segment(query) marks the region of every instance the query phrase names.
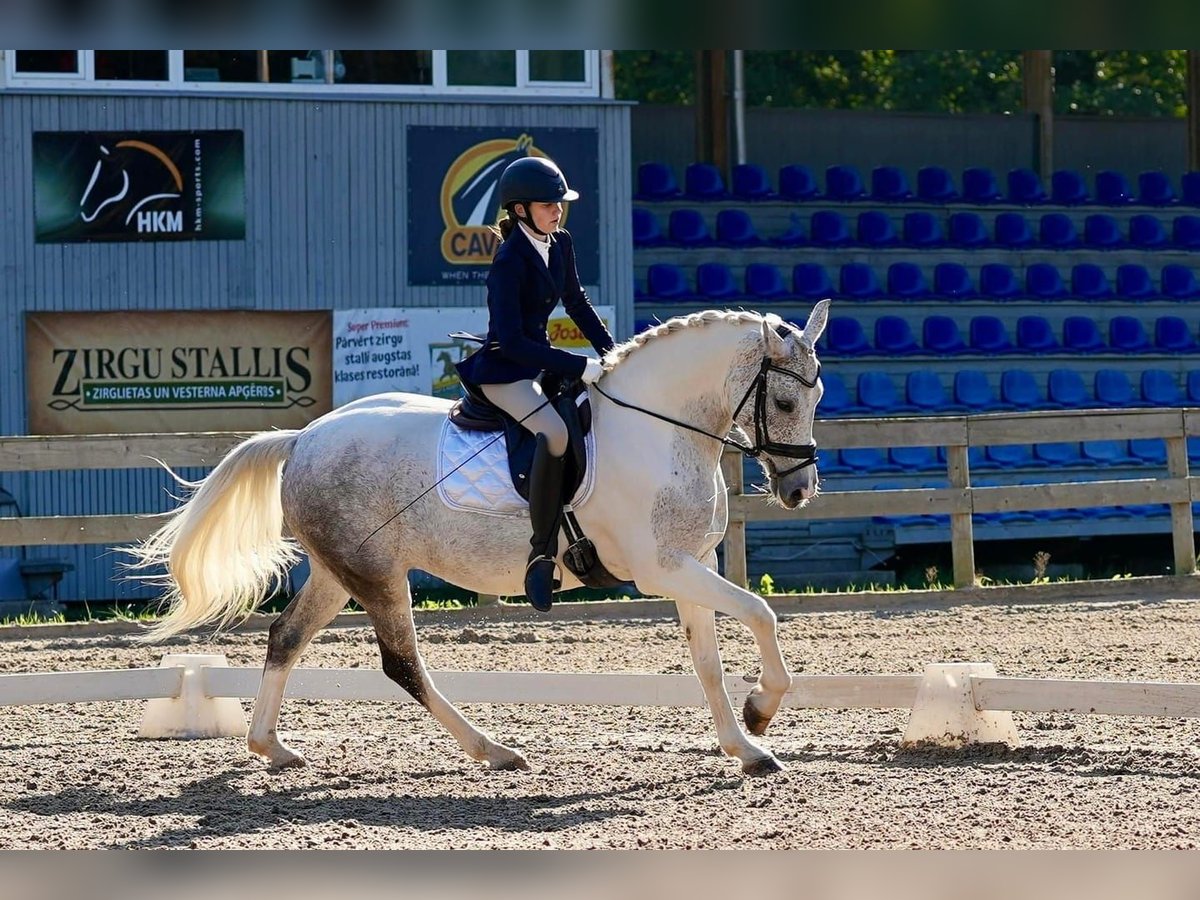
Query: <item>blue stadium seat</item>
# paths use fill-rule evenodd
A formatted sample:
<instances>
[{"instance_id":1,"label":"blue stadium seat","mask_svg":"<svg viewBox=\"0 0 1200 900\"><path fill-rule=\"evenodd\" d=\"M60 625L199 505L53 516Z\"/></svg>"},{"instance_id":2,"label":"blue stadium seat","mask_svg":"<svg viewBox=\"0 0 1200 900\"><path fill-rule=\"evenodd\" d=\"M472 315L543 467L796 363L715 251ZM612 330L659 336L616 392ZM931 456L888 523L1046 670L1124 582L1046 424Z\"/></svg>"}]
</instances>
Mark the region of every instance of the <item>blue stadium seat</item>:
<instances>
[{"instance_id":1,"label":"blue stadium seat","mask_svg":"<svg viewBox=\"0 0 1200 900\"><path fill-rule=\"evenodd\" d=\"M1171 353L1194 352L1197 348L1197 341L1191 332L1188 324L1183 318L1168 315L1160 317L1156 320L1154 342L1156 348L1161 351Z\"/></svg>"},{"instance_id":2,"label":"blue stadium seat","mask_svg":"<svg viewBox=\"0 0 1200 900\"><path fill-rule=\"evenodd\" d=\"M1088 202L1090 198L1085 180L1079 173L1072 170L1058 170L1053 173L1051 179L1051 198L1054 203L1060 205L1080 205Z\"/></svg>"},{"instance_id":3,"label":"blue stadium seat","mask_svg":"<svg viewBox=\"0 0 1200 900\"><path fill-rule=\"evenodd\" d=\"M917 173L917 195L920 200L932 203L947 203L957 200L959 196L952 176L948 170L939 166L927 166L919 169Z\"/></svg>"},{"instance_id":4,"label":"blue stadium seat","mask_svg":"<svg viewBox=\"0 0 1200 900\"><path fill-rule=\"evenodd\" d=\"M896 385L887 373L873 371L861 373L857 380L859 404L873 413L890 413L898 411L907 411L905 406L900 403Z\"/></svg>"},{"instance_id":5,"label":"blue stadium seat","mask_svg":"<svg viewBox=\"0 0 1200 900\"><path fill-rule=\"evenodd\" d=\"M1134 195L1128 181L1122 173L1111 170L1104 170L1097 173L1095 179L1095 189L1096 203L1104 205L1122 205L1134 202Z\"/></svg>"},{"instance_id":6,"label":"blue stadium seat","mask_svg":"<svg viewBox=\"0 0 1200 900\"><path fill-rule=\"evenodd\" d=\"M1138 203L1142 205L1159 206L1165 206L1176 202L1176 196L1169 176L1161 171L1146 171L1139 174L1138 179Z\"/></svg>"},{"instance_id":7,"label":"blue stadium seat","mask_svg":"<svg viewBox=\"0 0 1200 900\"><path fill-rule=\"evenodd\" d=\"M828 247L843 246L851 242L851 236L847 220L840 212L828 210L820 210L812 214L810 226L810 233L811 241L815 244Z\"/></svg>"},{"instance_id":8,"label":"blue stadium seat","mask_svg":"<svg viewBox=\"0 0 1200 900\"><path fill-rule=\"evenodd\" d=\"M827 271L825 267L818 263L800 263L793 268L793 293L799 297L806 299L821 299L832 297L835 292Z\"/></svg>"},{"instance_id":9,"label":"blue stadium seat","mask_svg":"<svg viewBox=\"0 0 1200 900\"><path fill-rule=\"evenodd\" d=\"M1032 246L1035 242L1035 238L1028 221L1023 214L1014 212L998 214L995 218L995 241L997 245L1009 248L1021 248Z\"/></svg>"},{"instance_id":10,"label":"blue stadium seat","mask_svg":"<svg viewBox=\"0 0 1200 900\"><path fill-rule=\"evenodd\" d=\"M877 210L862 212L858 217L857 226L857 239L860 244L878 247L897 245L899 239L891 218L888 214Z\"/></svg>"},{"instance_id":11,"label":"blue stadium seat","mask_svg":"<svg viewBox=\"0 0 1200 900\"><path fill-rule=\"evenodd\" d=\"M905 214L903 221L903 237L904 243L910 246L924 248L944 246L945 238L940 219L931 213L918 211Z\"/></svg>"},{"instance_id":12,"label":"blue stadium seat","mask_svg":"<svg viewBox=\"0 0 1200 900\"><path fill-rule=\"evenodd\" d=\"M823 393L819 406L820 415L824 417L841 415L854 410L856 406L850 396L843 377L835 372L823 372L821 378Z\"/></svg>"},{"instance_id":13,"label":"blue stadium seat","mask_svg":"<svg viewBox=\"0 0 1200 900\"><path fill-rule=\"evenodd\" d=\"M866 194L860 174L855 167L847 165L834 165L828 167L825 174L826 194L830 199L838 201L852 201L864 198Z\"/></svg>"},{"instance_id":14,"label":"blue stadium seat","mask_svg":"<svg viewBox=\"0 0 1200 900\"><path fill-rule=\"evenodd\" d=\"M685 196L689 199L699 201L710 201L723 199L729 196L720 170L712 164L701 162L696 162L687 166L685 170Z\"/></svg>"},{"instance_id":15,"label":"blue stadium seat","mask_svg":"<svg viewBox=\"0 0 1200 900\"><path fill-rule=\"evenodd\" d=\"M1093 318L1085 316L1068 316L1063 322L1063 346L1065 350L1073 352L1090 353L1102 352L1106 349L1104 341Z\"/></svg>"},{"instance_id":16,"label":"blue stadium seat","mask_svg":"<svg viewBox=\"0 0 1200 900\"><path fill-rule=\"evenodd\" d=\"M835 449L830 450L822 450L819 457L820 474L822 478L830 474L849 474L853 472L851 467L842 462L840 452ZM829 413L825 411L825 404L823 397L820 406L822 417L829 417Z\"/></svg>"},{"instance_id":17,"label":"blue stadium seat","mask_svg":"<svg viewBox=\"0 0 1200 900\"><path fill-rule=\"evenodd\" d=\"M938 354L956 354L964 352L968 349L954 319L944 315L932 315L925 318L923 325L923 344L926 352Z\"/></svg>"},{"instance_id":18,"label":"blue stadium seat","mask_svg":"<svg viewBox=\"0 0 1200 900\"><path fill-rule=\"evenodd\" d=\"M775 246L787 248L792 248L804 245L808 242L807 231L803 218L793 211L788 217L788 227L771 239L770 243Z\"/></svg>"},{"instance_id":19,"label":"blue stadium seat","mask_svg":"<svg viewBox=\"0 0 1200 900\"><path fill-rule=\"evenodd\" d=\"M1093 405L1092 398L1079 372L1073 369L1057 368L1050 372L1047 381L1048 402L1052 405L1068 409L1086 408Z\"/></svg>"},{"instance_id":20,"label":"blue stadium seat","mask_svg":"<svg viewBox=\"0 0 1200 900\"><path fill-rule=\"evenodd\" d=\"M1008 265L996 263L989 263L982 266L980 272L980 290L984 296L995 299L1007 299L1018 296L1022 293L1021 285L1013 269Z\"/></svg>"},{"instance_id":21,"label":"blue stadium seat","mask_svg":"<svg viewBox=\"0 0 1200 900\"><path fill-rule=\"evenodd\" d=\"M1016 444L993 445L986 448L986 457L999 468L1032 468L1045 464L1034 458L1032 445Z\"/></svg>"},{"instance_id":22,"label":"blue stadium seat","mask_svg":"<svg viewBox=\"0 0 1200 900\"><path fill-rule=\"evenodd\" d=\"M921 413L962 411L951 402L939 377L933 372L926 370L921 370L908 373L906 380L906 396L908 404Z\"/></svg>"},{"instance_id":23,"label":"blue stadium seat","mask_svg":"<svg viewBox=\"0 0 1200 900\"><path fill-rule=\"evenodd\" d=\"M1124 239L1119 225L1115 218L1106 214L1093 214L1086 217L1084 231L1084 242L1087 246L1099 249L1112 249L1124 245Z\"/></svg>"},{"instance_id":24,"label":"blue stadium seat","mask_svg":"<svg viewBox=\"0 0 1200 900\"><path fill-rule=\"evenodd\" d=\"M824 334L825 351L831 355L842 356L852 356L869 354L874 351L858 319L850 316L831 316L828 322L828 326Z\"/></svg>"},{"instance_id":25,"label":"blue stadium seat","mask_svg":"<svg viewBox=\"0 0 1200 900\"><path fill-rule=\"evenodd\" d=\"M647 271L647 286L649 296L659 300L670 300L693 299L694 295L689 286L682 268L676 265L668 263L655 263L650 265Z\"/></svg>"},{"instance_id":26,"label":"blue stadium seat","mask_svg":"<svg viewBox=\"0 0 1200 900\"><path fill-rule=\"evenodd\" d=\"M976 203L993 203L1003 199L994 172L986 167L971 167L964 170L962 182L963 186L963 197L967 202Z\"/></svg>"},{"instance_id":27,"label":"blue stadium seat","mask_svg":"<svg viewBox=\"0 0 1200 900\"><path fill-rule=\"evenodd\" d=\"M1200 369L1194 369L1187 372L1186 379L1186 390L1189 403L1193 405L1200 405Z\"/></svg>"},{"instance_id":28,"label":"blue stadium seat","mask_svg":"<svg viewBox=\"0 0 1200 900\"><path fill-rule=\"evenodd\" d=\"M723 263L717 262L709 262L698 265L696 271L696 282L698 294L705 299L724 300L742 295L730 267Z\"/></svg>"},{"instance_id":29,"label":"blue stadium seat","mask_svg":"<svg viewBox=\"0 0 1200 900\"><path fill-rule=\"evenodd\" d=\"M1118 369L1105 368L1097 371L1094 380L1094 391L1098 406L1116 408L1137 406L1138 399L1133 385L1126 374Z\"/></svg>"},{"instance_id":30,"label":"blue stadium seat","mask_svg":"<svg viewBox=\"0 0 1200 900\"><path fill-rule=\"evenodd\" d=\"M1167 462L1167 454L1165 442L1162 438L1144 438L1140 439L1130 439L1129 444L1130 454L1144 464L1165 466Z\"/></svg>"},{"instance_id":31,"label":"blue stadium seat","mask_svg":"<svg viewBox=\"0 0 1200 900\"><path fill-rule=\"evenodd\" d=\"M973 412L980 412L1001 409L1005 407L998 399L988 380L986 373L977 369L958 369L955 373L953 385L953 398L955 403Z\"/></svg>"},{"instance_id":32,"label":"blue stadium seat","mask_svg":"<svg viewBox=\"0 0 1200 900\"><path fill-rule=\"evenodd\" d=\"M1186 401L1175 374L1162 369L1147 369L1141 375L1141 389L1142 397L1146 404L1154 406L1176 407L1185 405Z\"/></svg>"},{"instance_id":33,"label":"blue stadium seat","mask_svg":"<svg viewBox=\"0 0 1200 900\"><path fill-rule=\"evenodd\" d=\"M849 263L842 266L840 272L840 295L860 299L872 299L881 296L882 290L877 277L872 267L862 263Z\"/></svg>"},{"instance_id":34,"label":"blue stadium seat","mask_svg":"<svg viewBox=\"0 0 1200 900\"><path fill-rule=\"evenodd\" d=\"M949 241L952 245L968 249L978 248L988 245L990 241L986 228L980 216L972 212L959 212L951 215L949 221Z\"/></svg>"},{"instance_id":35,"label":"blue stadium seat","mask_svg":"<svg viewBox=\"0 0 1200 900\"><path fill-rule=\"evenodd\" d=\"M662 163L654 162L646 162L638 165L638 189L634 199L645 201L659 201L677 198L681 193L673 171L670 167Z\"/></svg>"},{"instance_id":36,"label":"blue stadium seat","mask_svg":"<svg viewBox=\"0 0 1200 900\"><path fill-rule=\"evenodd\" d=\"M1055 249L1066 249L1078 247L1080 243L1078 234L1070 217L1061 213L1048 213L1041 217L1039 233L1039 244Z\"/></svg>"},{"instance_id":37,"label":"blue stadium seat","mask_svg":"<svg viewBox=\"0 0 1200 900\"><path fill-rule=\"evenodd\" d=\"M762 166L753 163L735 164L732 173L732 193L735 198L747 201L760 201L774 198L775 194L772 188L768 174Z\"/></svg>"},{"instance_id":38,"label":"blue stadium seat","mask_svg":"<svg viewBox=\"0 0 1200 900\"><path fill-rule=\"evenodd\" d=\"M763 241L759 236L749 215L744 210L733 208L720 210L717 215L716 222L716 239L718 244L730 247L749 247L762 245Z\"/></svg>"},{"instance_id":39,"label":"blue stadium seat","mask_svg":"<svg viewBox=\"0 0 1200 900\"><path fill-rule=\"evenodd\" d=\"M665 240L657 217L653 212L642 207L633 207L632 214L633 243L635 247L649 247L661 245Z\"/></svg>"},{"instance_id":40,"label":"blue stadium seat","mask_svg":"<svg viewBox=\"0 0 1200 900\"><path fill-rule=\"evenodd\" d=\"M875 473L896 472L900 471L899 467L891 463L888 459L886 450L879 448L846 448L840 451L842 461L856 471Z\"/></svg>"},{"instance_id":41,"label":"blue stadium seat","mask_svg":"<svg viewBox=\"0 0 1200 900\"><path fill-rule=\"evenodd\" d=\"M970 349L975 352L987 354L1008 353L1015 349L1002 320L997 317L989 315L980 315L972 318L969 327L969 335Z\"/></svg>"},{"instance_id":42,"label":"blue stadium seat","mask_svg":"<svg viewBox=\"0 0 1200 900\"><path fill-rule=\"evenodd\" d=\"M871 198L876 201L889 202L897 202L909 200L913 197L907 178L903 170L893 166L880 166L873 169L871 175Z\"/></svg>"},{"instance_id":43,"label":"blue stadium seat","mask_svg":"<svg viewBox=\"0 0 1200 900\"><path fill-rule=\"evenodd\" d=\"M817 182L811 170L808 166L797 164L788 164L779 169L779 192L782 199L793 201L805 201L814 199L820 196Z\"/></svg>"},{"instance_id":44,"label":"blue stadium seat","mask_svg":"<svg viewBox=\"0 0 1200 900\"><path fill-rule=\"evenodd\" d=\"M1121 466L1137 464L1138 460L1130 456L1127 440L1093 440L1081 442L1081 454L1084 460L1093 464L1103 466Z\"/></svg>"},{"instance_id":45,"label":"blue stadium seat","mask_svg":"<svg viewBox=\"0 0 1200 900\"><path fill-rule=\"evenodd\" d=\"M889 450L888 455L891 463L908 472L924 472L944 470L945 466L939 459L934 447L894 447Z\"/></svg>"},{"instance_id":46,"label":"blue stadium seat","mask_svg":"<svg viewBox=\"0 0 1200 900\"><path fill-rule=\"evenodd\" d=\"M1152 345L1140 319L1130 316L1121 315L1112 317L1109 323L1109 344L1114 352L1125 353L1134 353L1145 352L1152 349Z\"/></svg>"},{"instance_id":47,"label":"blue stadium seat","mask_svg":"<svg viewBox=\"0 0 1200 900\"><path fill-rule=\"evenodd\" d=\"M1200 295L1200 284L1189 267L1178 264L1168 264L1161 269L1161 292L1163 296L1176 300L1182 300L1194 298Z\"/></svg>"},{"instance_id":48,"label":"blue stadium seat","mask_svg":"<svg viewBox=\"0 0 1200 900\"><path fill-rule=\"evenodd\" d=\"M1180 215L1175 218L1172 231L1172 242L1175 246L1191 250L1200 249L1200 216L1190 215Z\"/></svg>"},{"instance_id":49,"label":"blue stadium seat","mask_svg":"<svg viewBox=\"0 0 1200 900\"><path fill-rule=\"evenodd\" d=\"M1007 176L1008 194L1008 202L1028 205L1044 203L1048 199L1040 178L1036 172L1027 168L1014 168L1009 171Z\"/></svg>"},{"instance_id":50,"label":"blue stadium seat","mask_svg":"<svg viewBox=\"0 0 1200 900\"><path fill-rule=\"evenodd\" d=\"M780 271L775 265L767 263L749 263L745 269L745 293L757 300L764 301L773 301L789 297L787 286Z\"/></svg>"},{"instance_id":51,"label":"blue stadium seat","mask_svg":"<svg viewBox=\"0 0 1200 900\"><path fill-rule=\"evenodd\" d=\"M1080 465L1084 462L1081 456L1079 444L1074 442L1035 443L1034 450L1035 458L1050 466L1067 466Z\"/></svg>"},{"instance_id":52,"label":"blue stadium seat","mask_svg":"<svg viewBox=\"0 0 1200 900\"><path fill-rule=\"evenodd\" d=\"M924 274L918 265L908 262L897 262L888 267L888 295L905 299L914 299L926 297L930 292Z\"/></svg>"},{"instance_id":53,"label":"blue stadium seat","mask_svg":"<svg viewBox=\"0 0 1200 900\"><path fill-rule=\"evenodd\" d=\"M972 297L976 295L969 271L962 264L951 262L944 262L936 265L934 272L934 293L939 296L954 299Z\"/></svg>"},{"instance_id":54,"label":"blue stadium seat","mask_svg":"<svg viewBox=\"0 0 1200 900\"><path fill-rule=\"evenodd\" d=\"M1181 202L1187 205L1194 206L1200 206L1200 172L1185 172L1181 178Z\"/></svg>"},{"instance_id":55,"label":"blue stadium seat","mask_svg":"<svg viewBox=\"0 0 1200 900\"><path fill-rule=\"evenodd\" d=\"M1030 296L1040 299L1054 299L1065 297L1067 293L1059 272L1055 266L1045 263L1034 263L1026 269L1026 282L1027 292Z\"/></svg>"},{"instance_id":56,"label":"blue stadium seat","mask_svg":"<svg viewBox=\"0 0 1200 900\"><path fill-rule=\"evenodd\" d=\"M1165 229L1160 219L1153 215L1144 213L1132 216L1129 222L1129 240L1131 245L1144 249L1155 249L1165 247L1168 242L1168 237Z\"/></svg>"},{"instance_id":57,"label":"blue stadium seat","mask_svg":"<svg viewBox=\"0 0 1200 900\"><path fill-rule=\"evenodd\" d=\"M1149 272L1144 266L1133 264L1122 264L1117 268L1116 283L1116 293L1120 298L1135 300L1140 300L1154 297L1157 294Z\"/></svg>"},{"instance_id":58,"label":"blue stadium seat","mask_svg":"<svg viewBox=\"0 0 1200 900\"><path fill-rule=\"evenodd\" d=\"M1113 291L1103 270L1098 265L1087 263L1074 265L1072 272L1072 294L1076 297L1092 300L1109 298L1113 296Z\"/></svg>"},{"instance_id":59,"label":"blue stadium seat","mask_svg":"<svg viewBox=\"0 0 1200 900\"><path fill-rule=\"evenodd\" d=\"M878 318L875 323L874 336L875 347L878 352L892 356L907 355L920 352L920 348L906 319L902 317L893 315L886 315Z\"/></svg>"},{"instance_id":60,"label":"blue stadium seat","mask_svg":"<svg viewBox=\"0 0 1200 900\"><path fill-rule=\"evenodd\" d=\"M704 217L696 210L688 208L674 209L670 214L668 222L668 234L671 242L683 246L691 247L708 246L713 244L713 240Z\"/></svg>"},{"instance_id":61,"label":"blue stadium seat","mask_svg":"<svg viewBox=\"0 0 1200 900\"><path fill-rule=\"evenodd\" d=\"M1025 315L1018 319L1016 327L1016 343L1018 348L1029 353L1041 353L1054 352L1060 349L1059 343L1049 323L1044 317L1035 315Z\"/></svg>"}]
</instances>

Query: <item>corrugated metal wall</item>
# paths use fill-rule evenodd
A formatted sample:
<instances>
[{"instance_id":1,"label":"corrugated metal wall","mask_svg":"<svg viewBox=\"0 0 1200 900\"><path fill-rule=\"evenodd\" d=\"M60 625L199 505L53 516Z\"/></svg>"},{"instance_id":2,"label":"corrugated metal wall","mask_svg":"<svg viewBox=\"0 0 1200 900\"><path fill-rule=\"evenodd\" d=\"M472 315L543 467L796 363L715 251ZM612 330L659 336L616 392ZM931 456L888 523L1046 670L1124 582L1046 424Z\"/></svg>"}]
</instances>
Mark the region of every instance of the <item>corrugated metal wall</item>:
<instances>
[{"instance_id":1,"label":"corrugated metal wall","mask_svg":"<svg viewBox=\"0 0 1200 900\"><path fill-rule=\"evenodd\" d=\"M596 128L599 136L600 284L587 286L594 302L615 305L617 337L627 336L633 326L629 106L602 102L541 102L533 104L308 97L301 98L64 95L0 91L0 435L25 433L23 311L32 310L195 309L311 309L392 306L483 305L482 287L410 287L406 284L407 188L405 128L409 125ZM220 241L34 245L31 134L39 130L186 130L241 129L245 134L246 241ZM160 511L171 507L166 476L149 470L51 473L0 473L0 485L14 493L27 516ZM64 599L98 599L146 595L114 580L116 559L100 547L54 547L31 549L30 555L62 558L76 566L59 591Z\"/></svg>"}]
</instances>

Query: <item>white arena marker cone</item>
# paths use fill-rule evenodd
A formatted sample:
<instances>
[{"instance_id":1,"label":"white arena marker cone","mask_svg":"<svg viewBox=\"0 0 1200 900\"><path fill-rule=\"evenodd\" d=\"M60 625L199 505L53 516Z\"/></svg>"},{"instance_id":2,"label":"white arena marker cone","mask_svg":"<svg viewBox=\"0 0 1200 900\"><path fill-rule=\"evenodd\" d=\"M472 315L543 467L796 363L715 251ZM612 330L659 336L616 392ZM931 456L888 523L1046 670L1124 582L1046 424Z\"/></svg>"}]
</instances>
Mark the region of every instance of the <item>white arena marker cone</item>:
<instances>
[{"instance_id":1,"label":"white arena marker cone","mask_svg":"<svg viewBox=\"0 0 1200 900\"><path fill-rule=\"evenodd\" d=\"M901 745L908 746L924 743L948 747L959 747L974 743L1002 743L1012 747L1020 746L1011 711L976 710L969 676L996 677L994 664L988 663L927 664Z\"/></svg>"},{"instance_id":2,"label":"white arena marker cone","mask_svg":"<svg viewBox=\"0 0 1200 900\"><path fill-rule=\"evenodd\" d=\"M201 666L228 667L228 661L223 654L202 655L196 654L167 654L162 657L159 667L184 667L180 697L176 698L156 698L148 700L139 731L138 737L152 739L189 739L231 737L244 737L247 732L247 724L240 700L232 697L209 697L204 693L200 670Z\"/></svg>"}]
</instances>

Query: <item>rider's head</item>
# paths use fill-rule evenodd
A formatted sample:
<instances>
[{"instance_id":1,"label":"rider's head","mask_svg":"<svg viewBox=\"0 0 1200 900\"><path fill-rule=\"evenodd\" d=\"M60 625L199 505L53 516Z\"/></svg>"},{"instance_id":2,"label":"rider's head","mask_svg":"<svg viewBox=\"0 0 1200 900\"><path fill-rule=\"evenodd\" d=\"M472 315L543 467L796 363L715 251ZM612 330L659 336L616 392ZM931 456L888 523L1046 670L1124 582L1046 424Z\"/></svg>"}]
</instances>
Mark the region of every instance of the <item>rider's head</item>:
<instances>
[{"instance_id":1,"label":"rider's head","mask_svg":"<svg viewBox=\"0 0 1200 900\"><path fill-rule=\"evenodd\" d=\"M510 218L518 220L539 234L545 235L556 226L561 214L561 203L578 199L578 193L570 188L562 172L554 162L544 157L526 156L511 162L501 174L498 185L499 205L507 211Z\"/></svg>"}]
</instances>

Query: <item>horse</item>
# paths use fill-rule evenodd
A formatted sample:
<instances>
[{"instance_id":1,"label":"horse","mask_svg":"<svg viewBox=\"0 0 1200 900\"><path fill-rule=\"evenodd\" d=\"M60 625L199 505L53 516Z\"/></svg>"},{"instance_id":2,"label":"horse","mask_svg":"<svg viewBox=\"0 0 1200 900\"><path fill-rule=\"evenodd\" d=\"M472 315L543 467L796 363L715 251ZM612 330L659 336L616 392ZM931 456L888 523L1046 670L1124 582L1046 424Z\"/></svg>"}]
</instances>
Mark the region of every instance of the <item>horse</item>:
<instances>
[{"instance_id":1,"label":"horse","mask_svg":"<svg viewBox=\"0 0 1200 900\"><path fill-rule=\"evenodd\" d=\"M139 140L122 140L113 145L116 154L103 144L99 145L100 156L96 160L87 185L79 201L80 219L91 225L104 211L106 220L114 221L124 213L123 225L128 225L143 206L162 200L173 200L182 197L183 178L176 164L158 147ZM146 153L158 162L161 166L148 168L145 164L132 168L139 185L131 191L130 167L127 162L134 150Z\"/></svg>"},{"instance_id":2,"label":"horse","mask_svg":"<svg viewBox=\"0 0 1200 900\"><path fill-rule=\"evenodd\" d=\"M277 767L305 764L302 756L281 741L275 729L288 675L306 645L353 597L364 608L377 636L383 670L451 733L468 756L495 769L528 769L524 756L478 729L436 689L417 648L408 573L416 567L480 594L520 595L529 541L528 521L448 508L430 489L437 475L437 441L451 402L418 394L388 393L356 400L313 421L303 429L259 433L233 448L152 536L134 547L134 575L166 586L166 615L144 637L153 641L205 624L225 625L251 612L305 550L311 563L311 576L270 627L265 666L247 737L248 748ZM709 310L672 318L643 332L605 354L603 376L589 388L595 444L594 491L575 513L608 570L644 593L673 598L723 752L739 760L744 773L761 776L783 768L775 756L754 738L764 734L792 682L777 639L776 617L764 599L718 575L716 550L727 527L728 497L719 462L725 444L734 444L760 460L772 500L791 510L807 504L820 491L811 429L823 389L814 345L825 327L829 300L821 300L801 329L770 313ZM714 622L715 611L732 616L750 630L761 654L761 675L745 701L742 730L726 693ZM563 568L563 591L581 583Z\"/></svg>"}]
</instances>

